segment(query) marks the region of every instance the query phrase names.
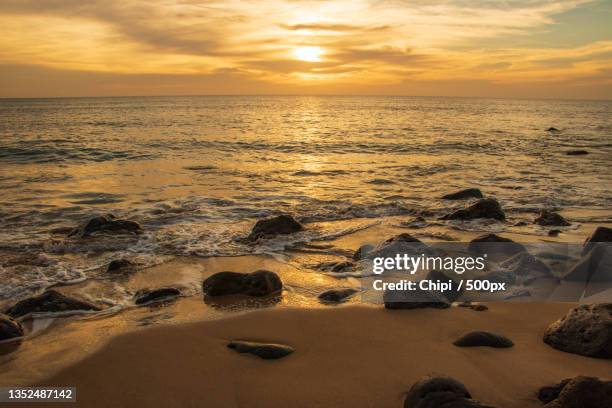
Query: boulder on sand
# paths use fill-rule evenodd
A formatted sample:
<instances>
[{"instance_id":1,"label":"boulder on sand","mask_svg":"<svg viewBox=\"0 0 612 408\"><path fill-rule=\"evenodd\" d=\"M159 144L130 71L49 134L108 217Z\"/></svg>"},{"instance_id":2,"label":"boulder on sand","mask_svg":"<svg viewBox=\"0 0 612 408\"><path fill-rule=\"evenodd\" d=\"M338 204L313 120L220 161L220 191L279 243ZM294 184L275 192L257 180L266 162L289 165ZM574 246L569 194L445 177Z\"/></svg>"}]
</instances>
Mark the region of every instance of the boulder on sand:
<instances>
[{"instance_id":1,"label":"boulder on sand","mask_svg":"<svg viewBox=\"0 0 612 408\"><path fill-rule=\"evenodd\" d=\"M0 341L23 336L24 332L21 324L14 320L10 317L0 313Z\"/></svg>"},{"instance_id":2,"label":"boulder on sand","mask_svg":"<svg viewBox=\"0 0 612 408\"><path fill-rule=\"evenodd\" d=\"M269 238L278 235L285 235L300 231L304 229L304 227L290 215L280 215L274 217L258 220L252 229L251 233L247 238L247 240L252 241L262 238Z\"/></svg>"},{"instance_id":3,"label":"boulder on sand","mask_svg":"<svg viewBox=\"0 0 612 408\"><path fill-rule=\"evenodd\" d=\"M407 233L403 233L388 239L372 249L365 254L363 258L370 259L378 257L394 257L399 254L407 254L414 253L418 254L427 253L431 253L431 249L424 243L418 239Z\"/></svg>"},{"instance_id":4,"label":"boulder on sand","mask_svg":"<svg viewBox=\"0 0 612 408\"><path fill-rule=\"evenodd\" d=\"M154 302L165 300L170 300L182 295L179 289L171 287L162 287L164 288L150 289L144 289L140 290L135 294L134 299L134 303L138 305L142 305Z\"/></svg>"},{"instance_id":5,"label":"boulder on sand","mask_svg":"<svg viewBox=\"0 0 612 408\"><path fill-rule=\"evenodd\" d=\"M472 399L472 396L464 385L458 381L450 377L444 376L426 376L415 383L406 394L404 402L404 408L491 408L491 407Z\"/></svg>"},{"instance_id":6,"label":"boulder on sand","mask_svg":"<svg viewBox=\"0 0 612 408\"><path fill-rule=\"evenodd\" d=\"M514 345L512 341L504 336L484 331L473 331L461 337L452 343L459 347L483 347L504 348L508 348Z\"/></svg>"},{"instance_id":7,"label":"boulder on sand","mask_svg":"<svg viewBox=\"0 0 612 408\"><path fill-rule=\"evenodd\" d=\"M555 385L543 387L538 391L538 397L541 402L546 404L544 408L599 408L612 406L612 381L601 380L594 377L579 376L571 379L566 379Z\"/></svg>"},{"instance_id":8,"label":"boulder on sand","mask_svg":"<svg viewBox=\"0 0 612 408\"><path fill-rule=\"evenodd\" d=\"M259 270L251 273L223 272L216 273L203 281L203 293L208 296L243 295L257 297L265 296L281 292L282 288L282 282L280 278L276 273L265 270Z\"/></svg>"},{"instance_id":9,"label":"boulder on sand","mask_svg":"<svg viewBox=\"0 0 612 408\"><path fill-rule=\"evenodd\" d=\"M571 309L566 315L550 325L546 330L543 339L545 343L558 350L590 357L605 358L612 358L612 303L598 303L581 305Z\"/></svg>"},{"instance_id":10,"label":"boulder on sand","mask_svg":"<svg viewBox=\"0 0 612 408\"><path fill-rule=\"evenodd\" d=\"M451 213L444 215L439 219L446 220L469 220L483 218L495 219L500 221L504 221L506 217L498 201L492 198L487 198L485 199L480 199L475 203L466 208L457 210Z\"/></svg>"},{"instance_id":11,"label":"boulder on sand","mask_svg":"<svg viewBox=\"0 0 612 408\"><path fill-rule=\"evenodd\" d=\"M491 233L481 235L473 239L468 246L468 251L473 253L482 254L489 254L504 255L508 257L515 255L522 252L526 252L527 250L522 244L514 242L513 240Z\"/></svg>"},{"instance_id":12,"label":"boulder on sand","mask_svg":"<svg viewBox=\"0 0 612 408\"><path fill-rule=\"evenodd\" d=\"M612 242L612 229L610 228L600 226L596 228L596 229L590 237L586 239L583 249L582 253L583 255L590 251L594 247L596 243L607 242L609 243Z\"/></svg>"},{"instance_id":13,"label":"boulder on sand","mask_svg":"<svg viewBox=\"0 0 612 408\"><path fill-rule=\"evenodd\" d=\"M249 353L254 355L263 359L278 359L289 355L294 352L293 348L287 345L268 343L263 343L244 341L232 341L227 346L228 348L233 349L240 353Z\"/></svg>"},{"instance_id":14,"label":"boulder on sand","mask_svg":"<svg viewBox=\"0 0 612 408\"><path fill-rule=\"evenodd\" d=\"M90 302L69 297L55 290L48 290L41 294L41 295L25 299L17 303L5 311L6 314L13 317L20 317L32 313L56 312L79 311L99 311L101 308Z\"/></svg>"},{"instance_id":15,"label":"boulder on sand","mask_svg":"<svg viewBox=\"0 0 612 408\"><path fill-rule=\"evenodd\" d=\"M318 297L319 300L325 303L337 303L344 302L358 292L356 289L350 288L346 288L344 289L334 289L323 292Z\"/></svg>"},{"instance_id":16,"label":"boulder on sand","mask_svg":"<svg viewBox=\"0 0 612 408\"><path fill-rule=\"evenodd\" d=\"M133 270L135 266L132 262L127 259L117 259L110 262L107 267L107 272L112 274L116 274Z\"/></svg>"},{"instance_id":17,"label":"boulder on sand","mask_svg":"<svg viewBox=\"0 0 612 408\"><path fill-rule=\"evenodd\" d=\"M116 219L114 215L109 214L107 215L103 215L92 218L79 227L75 228L69 235L76 235L80 237L87 237L96 232L113 233L142 233L142 228L138 222L120 219Z\"/></svg>"},{"instance_id":18,"label":"boulder on sand","mask_svg":"<svg viewBox=\"0 0 612 408\"><path fill-rule=\"evenodd\" d=\"M543 226L569 226L572 224L563 217L557 213L544 209L540 213L538 217L534 219L534 223Z\"/></svg>"},{"instance_id":19,"label":"boulder on sand","mask_svg":"<svg viewBox=\"0 0 612 408\"><path fill-rule=\"evenodd\" d=\"M453 193L447 194L441 197L442 199L453 200L460 200L474 198L482 198L484 197L480 189L476 188L469 188L467 189L461 190Z\"/></svg>"}]
</instances>

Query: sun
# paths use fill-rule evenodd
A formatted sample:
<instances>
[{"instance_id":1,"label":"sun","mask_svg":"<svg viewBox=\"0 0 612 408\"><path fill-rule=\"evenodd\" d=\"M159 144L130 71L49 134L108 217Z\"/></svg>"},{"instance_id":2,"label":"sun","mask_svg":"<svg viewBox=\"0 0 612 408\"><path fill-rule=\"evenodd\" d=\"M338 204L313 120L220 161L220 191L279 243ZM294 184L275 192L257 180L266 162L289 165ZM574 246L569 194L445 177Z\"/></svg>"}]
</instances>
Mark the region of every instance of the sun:
<instances>
[{"instance_id":1,"label":"sun","mask_svg":"<svg viewBox=\"0 0 612 408\"><path fill-rule=\"evenodd\" d=\"M301 46L303 47L298 47L293 50L293 55L294 53L295 58L301 61L312 62L319 62L322 60L321 56L326 52L322 48L315 46Z\"/></svg>"}]
</instances>

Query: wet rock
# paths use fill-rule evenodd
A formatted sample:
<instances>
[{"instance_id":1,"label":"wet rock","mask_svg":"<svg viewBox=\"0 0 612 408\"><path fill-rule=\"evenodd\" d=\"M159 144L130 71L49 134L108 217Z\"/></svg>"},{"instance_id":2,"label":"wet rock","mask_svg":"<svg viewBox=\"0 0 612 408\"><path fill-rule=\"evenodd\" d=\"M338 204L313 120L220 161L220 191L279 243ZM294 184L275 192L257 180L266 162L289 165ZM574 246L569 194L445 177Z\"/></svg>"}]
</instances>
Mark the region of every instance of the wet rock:
<instances>
[{"instance_id":1,"label":"wet rock","mask_svg":"<svg viewBox=\"0 0 612 408\"><path fill-rule=\"evenodd\" d=\"M612 406L612 381L606 381L593 377L580 376L573 378L564 380L560 383L556 385L541 388L538 393L538 398L545 404L544 408L600 408Z\"/></svg>"},{"instance_id":2,"label":"wet rock","mask_svg":"<svg viewBox=\"0 0 612 408\"><path fill-rule=\"evenodd\" d=\"M114 215L109 214L95 217L90 219L81 226L73 230L70 235L76 235L82 237L87 237L96 232L113 233L142 233L142 228L138 222L120 219L116 219Z\"/></svg>"},{"instance_id":3,"label":"wet rock","mask_svg":"<svg viewBox=\"0 0 612 408\"><path fill-rule=\"evenodd\" d=\"M334 264L331 268L331 272L338 273L349 271L353 269L354 268L354 264L353 263L348 261L343 261L345 262L338 262Z\"/></svg>"},{"instance_id":4,"label":"wet rock","mask_svg":"<svg viewBox=\"0 0 612 408\"><path fill-rule=\"evenodd\" d=\"M583 282L585 283L612 282L612 244L606 243L596 243L589 252L580 259L563 278L563 280Z\"/></svg>"},{"instance_id":5,"label":"wet rock","mask_svg":"<svg viewBox=\"0 0 612 408\"><path fill-rule=\"evenodd\" d=\"M21 324L14 320L10 317L0 313L0 341L23 336L24 332Z\"/></svg>"},{"instance_id":6,"label":"wet rock","mask_svg":"<svg viewBox=\"0 0 612 408\"><path fill-rule=\"evenodd\" d=\"M570 226L571 224L563 217L557 213L547 210L541 210L540 214L534 221L534 223L543 226Z\"/></svg>"},{"instance_id":7,"label":"wet rock","mask_svg":"<svg viewBox=\"0 0 612 408\"><path fill-rule=\"evenodd\" d=\"M387 240L374 248L365 255L365 258L370 259L378 257L393 257L398 254L405 254L416 253L420 254L425 253L431 253L431 249L424 243L411 235L406 233L402 233Z\"/></svg>"},{"instance_id":8,"label":"wet rock","mask_svg":"<svg viewBox=\"0 0 612 408\"><path fill-rule=\"evenodd\" d=\"M570 150L566 152L566 155L576 156L577 155L585 155L589 154L589 152L585 150Z\"/></svg>"},{"instance_id":9,"label":"wet rock","mask_svg":"<svg viewBox=\"0 0 612 408\"><path fill-rule=\"evenodd\" d=\"M508 348L514 345L512 341L504 336L484 331L473 331L457 339L453 344L459 347L483 347L504 348Z\"/></svg>"},{"instance_id":10,"label":"wet rock","mask_svg":"<svg viewBox=\"0 0 612 408\"><path fill-rule=\"evenodd\" d=\"M286 345L267 343L262 343L243 341L232 341L227 346L228 348L233 349L240 353L249 353L254 355L263 359L277 359L285 357L294 352L293 348Z\"/></svg>"},{"instance_id":11,"label":"wet rock","mask_svg":"<svg viewBox=\"0 0 612 408\"><path fill-rule=\"evenodd\" d=\"M426 227L428 225L426 220L423 216L418 216L411 220L412 221L402 222L400 225L403 227L414 229L418 229Z\"/></svg>"},{"instance_id":12,"label":"wet rock","mask_svg":"<svg viewBox=\"0 0 612 408\"><path fill-rule=\"evenodd\" d=\"M366 244L358 248L355 252L353 256L353 260L357 261L365 258L367 254L373 250L374 249L374 245Z\"/></svg>"},{"instance_id":13,"label":"wet rock","mask_svg":"<svg viewBox=\"0 0 612 408\"><path fill-rule=\"evenodd\" d=\"M285 235L304 230L304 227L290 215L279 215L279 216L263 219L257 221L247 239L251 241L254 241L260 238L269 238L278 235Z\"/></svg>"},{"instance_id":14,"label":"wet rock","mask_svg":"<svg viewBox=\"0 0 612 408\"><path fill-rule=\"evenodd\" d=\"M492 233L481 235L472 240L468 246L468 251L479 254L489 254L504 255L508 257L527 251L527 250L522 244L514 242L514 241L508 238L502 237Z\"/></svg>"},{"instance_id":15,"label":"wet rock","mask_svg":"<svg viewBox=\"0 0 612 408\"><path fill-rule=\"evenodd\" d=\"M474 198L482 198L484 197L480 189L476 188L469 188L467 189L461 190L453 193L447 194L441 197L442 199L453 200L460 200Z\"/></svg>"},{"instance_id":16,"label":"wet rock","mask_svg":"<svg viewBox=\"0 0 612 408\"><path fill-rule=\"evenodd\" d=\"M612 242L612 229L610 228L600 226L596 228L596 229L590 237L586 239L583 249L582 253L583 255L590 251L594 247L596 243L607 242L609 243Z\"/></svg>"},{"instance_id":17,"label":"wet rock","mask_svg":"<svg viewBox=\"0 0 612 408\"><path fill-rule=\"evenodd\" d=\"M472 396L464 385L458 381L450 377L444 376L426 376L415 383L406 394L404 402L404 408L492 408L472 399Z\"/></svg>"},{"instance_id":18,"label":"wet rock","mask_svg":"<svg viewBox=\"0 0 612 408\"><path fill-rule=\"evenodd\" d=\"M591 357L604 358L612 358L612 303L598 303L600 304L581 305L570 310L565 316L553 323L545 330L543 341L552 347L562 351Z\"/></svg>"},{"instance_id":19,"label":"wet rock","mask_svg":"<svg viewBox=\"0 0 612 408\"><path fill-rule=\"evenodd\" d=\"M548 236L551 237L557 237L561 232L562 231L557 229L553 229L548 231Z\"/></svg>"},{"instance_id":20,"label":"wet rock","mask_svg":"<svg viewBox=\"0 0 612 408\"><path fill-rule=\"evenodd\" d=\"M203 281L203 291L206 296L241 295L260 297L277 293L282 290L282 282L280 278L276 273L265 270L259 270L251 273L221 272L215 274Z\"/></svg>"},{"instance_id":21,"label":"wet rock","mask_svg":"<svg viewBox=\"0 0 612 408\"><path fill-rule=\"evenodd\" d=\"M443 220L469 220L483 218L495 219L501 221L505 221L505 215L498 201L492 198L485 199L481 199L475 203L466 208L457 210L440 218Z\"/></svg>"},{"instance_id":22,"label":"wet rock","mask_svg":"<svg viewBox=\"0 0 612 408\"><path fill-rule=\"evenodd\" d=\"M128 271L134 269L135 265L135 264L130 261L126 259L116 259L118 260L113 260L108 264L107 268L107 272L114 274Z\"/></svg>"},{"instance_id":23,"label":"wet rock","mask_svg":"<svg viewBox=\"0 0 612 408\"><path fill-rule=\"evenodd\" d=\"M489 309L486 305L477 303L474 303L470 301L466 301L457 303L457 307L469 308L475 311L485 311Z\"/></svg>"},{"instance_id":24,"label":"wet rock","mask_svg":"<svg viewBox=\"0 0 612 408\"><path fill-rule=\"evenodd\" d=\"M554 127L550 127L545 131L555 133L557 132L560 132L560 130Z\"/></svg>"},{"instance_id":25,"label":"wet rock","mask_svg":"<svg viewBox=\"0 0 612 408\"><path fill-rule=\"evenodd\" d=\"M69 297L55 290L47 290L41 295L22 300L5 311L6 314L13 317L20 317L32 313L60 312L75 311L98 311L102 309L90 302Z\"/></svg>"},{"instance_id":26,"label":"wet rock","mask_svg":"<svg viewBox=\"0 0 612 408\"><path fill-rule=\"evenodd\" d=\"M528 252L521 252L499 263L499 267L506 271L510 272L516 276L532 278L535 277L552 276L552 273L550 269L546 264L539 260Z\"/></svg>"},{"instance_id":27,"label":"wet rock","mask_svg":"<svg viewBox=\"0 0 612 408\"><path fill-rule=\"evenodd\" d=\"M330 303L338 303L346 301L356 293L359 292L355 289L347 288L345 289L335 289L326 291L322 293L318 296L318 299L323 302Z\"/></svg>"},{"instance_id":28,"label":"wet rock","mask_svg":"<svg viewBox=\"0 0 612 408\"><path fill-rule=\"evenodd\" d=\"M135 294L134 299L134 303L138 305L142 305L154 302L170 300L182 295L179 289L171 287L162 287L164 288L150 289L144 289L140 290Z\"/></svg>"}]
</instances>

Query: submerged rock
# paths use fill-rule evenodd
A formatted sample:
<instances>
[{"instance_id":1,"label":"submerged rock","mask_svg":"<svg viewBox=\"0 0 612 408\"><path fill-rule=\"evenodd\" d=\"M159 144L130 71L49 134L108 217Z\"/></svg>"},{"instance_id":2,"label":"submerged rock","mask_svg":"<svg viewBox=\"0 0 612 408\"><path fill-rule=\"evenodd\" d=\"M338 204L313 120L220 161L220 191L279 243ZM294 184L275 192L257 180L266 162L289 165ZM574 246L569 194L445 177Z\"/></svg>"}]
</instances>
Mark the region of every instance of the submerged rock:
<instances>
[{"instance_id":1,"label":"submerged rock","mask_svg":"<svg viewBox=\"0 0 612 408\"><path fill-rule=\"evenodd\" d=\"M285 235L304 230L304 227L290 215L279 215L279 216L263 219L257 221L247 239L251 241L254 241L260 238L269 238L278 235Z\"/></svg>"},{"instance_id":2,"label":"submerged rock","mask_svg":"<svg viewBox=\"0 0 612 408\"><path fill-rule=\"evenodd\" d=\"M570 226L571 224L563 217L558 213L543 209L540 213L538 217L534 221L534 223L543 226Z\"/></svg>"},{"instance_id":3,"label":"submerged rock","mask_svg":"<svg viewBox=\"0 0 612 408\"><path fill-rule=\"evenodd\" d=\"M281 292L282 288L282 282L280 278L276 273L265 270L259 270L251 273L221 272L215 274L203 281L203 291L205 295L210 296L239 295L243 295L257 297L265 296Z\"/></svg>"},{"instance_id":4,"label":"submerged rock","mask_svg":"<svg viewBox=\"0 0 612 408\"><path fill-rule=\"evenodd\" d=\"M586 239L583 249L582 253L583 255L590 251L597 243L608 242L608 243L612 242L612 229L610 228L600 226L596 228L596 229L590 237Z\"/></svg>"},{"instance_id":5,"label":"submerged rock","mask_svg":"<svg viewBox=\"0 0 612 408\"><path fill-rule=\"evenodd\" d=\"M403 233L388 239L365 254L365 258L370 259L378 257L393 257L398 254L423 253L430 253L431 249L424 243L411 235L406 233Z\"/></svg>"},{"instance_id":6,"label":"submerged rock","mask_svg":"<svg viewBox=\"0 0 612 408\"><path fill-rule=\"evenodd\" d=\"M359 291L355 289L351 288L347 288L345 289L334 289L326 291L322 293L318 296L318 299L326 303L338 303L343 302L347 300Z\"/></svg>"},{"instance_id":7,"label":"submerged rock","mask_svg":"<svg viewBox=\"0 0 612 408\"><path fill-rule=\"evenodd\" d=\"M484 197L480 189L476 188L469 188L467 189L461 190L453 193L447 194L441 197L442 199L453 200L460 200L472 198L482 198Z\"/></svg>"},{"instance_id":8,"label":"submerged rock","mask_svg":"<svg viewBox=\"0 0 612 408\"><path fill-rule=\"evenodd\" d=\"M492 233L487 234L481 235L473 239L468 246L468 251L481 254L502 254L509 257L528 250L521 244L514 241L508 238L502 237Z\"/></svg>"},{"instance_id":9,"label":"submerged rock","mask_svg":"<svg viewBox=\"0 0 612 408\"><path fill-rule=\"evenodd\" d=\"M579 376L577 377L563 380L559 384L541 388L538 393L538 398L545 404L544 408L599 408L612 406L612 381L606 381L593 377Z\"/></svg>"},{"instance_id":10,"label":"submerged rock","mask_svg":"<svg viewBox=\"0 0 612 408\"><path fill-rule=\"evenodd\" d=\"M262 343L243 341L232 341L227 346L228 348L233 349L240 353L249 353L254 355L263 359L278 359L289 355L294 352L293 348L287 345L268 343Z\"/></svg>"},{"instance_id":11,"label":"submerged rock","mask_svg":"<svg viewBox=\"0 0 612 408\"><path fill-rule=\"evenodd\" d=\"M572 309L563 317L550 325L546 330L543 339L545 343L558 350L590 357L607 358L612 358L612 303L598 303L600 304L581 305Z\"/></svg>"},{"instance_id":12,"label":"submerged rock","mask_svg":"<svg viewBox=\"0 0 612 408\"><path fill-rule=\"evenodd\" d=\"M126 259L115 259L117 260L113 260L108 264L107 268L107 272L112 273L110 274L115 274L127 271L133 269L136 265L130 261Z\"/></svg>"},{"instance_id":13,"label":"submerged rock","mask_svg":"<svg viewBox=\"0 0 612 408\"><path fill-rule=\"evenodd\" d=\"M566 155L573 155L571 156L580 155L585 155L589 154L589 152L585 150L570 150L566 152Z\"/></svg>"},{"instance_id":14,"label":"submerged rock","mask_svg":"<svg viewBox=\"0 0 612 408\"><path fill-rule=\"evenodd\" d=\"M179 289L171 287L162 287L164 288L150 289L144 289L140 290L135 294L134 299L134 303L138 305L142 305L158 301L174 299L182 294Z\"/></svg>"},{"instance_id":15,"label":"submerged rock","mask_svg":"<svg viewBox=\"0 0 612 408\"><path fill-rule=\"evenodd\" d=\"M142 233L142 228L138 222L120 219L116 219L114 215L110 214L108 215L102 215L90 219L81 226L73 230L70 235L77 235L81 237L87 237L96 232L115 233Z\"/></svg>"},{"instance_id":16,"label":"submerged rock","mask_svg":"<svg viewBox=\"0 0 612 408\"><path fill-rule=\"evenodd\" d=\"M466 208L457 210L440 218L443 220L469 220L483 218L495 219L497 220L504 221L506 217L498 201L492 198L488 198L486 199L481 199L475 203Z\"/></svg>"},{"instance_id":17,"label":"submerged rock","mask_svg":"<svg viewBox=\"0 0 612 408\"><path fill-rule=\"evenodd\" d=\"M492 408L473 399L466 387L458 381L450 377L444 376L426 376L415 383L406 394L404 402L404 408Z\"/></svg>"},{"instance_id":18,"label":"submerged rock","mask_svg":"<svg viewBox=\"0 0 612 408\"><path fill-rule=\"evenodd\" d=\"M25 299L17 303L5 311L6 314L13 317L20 317L32 313L62 312L73 311L99 311L101 308L90 302L69 297L55 290L47 290L41 295Z\"/></svg>"},{"instance_id":19,"label":"submerged rock","mask_svg":"<svg viewBox=\"0 0 612 408\"><path fill-rule=\"evenodd\" d=\"M550 132L560 132L560 130L554 127L550 127L545 131Z\"/></svg>"},{"instance_id":20,"label":"submerged rock","mask_svg":"<svg viewBox=\"0 0 612 408\"><path fill-rule=\"evenodd\" d=\"M512 347L514 345L512 341L504 336L484 331L473 331L461 337L452 343L459 347L481 347L506 348Z\"/></svg>"},{"instance_id":21,"label":"submerged rock","mask_svg":"<svg viewBox=\"0 0 612 408\"><path fill-rule=\"evenodd\" d=\"M24 332L21 324L10 317L0 313L0 341L23 336Z\"/></svg>"}]
</instances>

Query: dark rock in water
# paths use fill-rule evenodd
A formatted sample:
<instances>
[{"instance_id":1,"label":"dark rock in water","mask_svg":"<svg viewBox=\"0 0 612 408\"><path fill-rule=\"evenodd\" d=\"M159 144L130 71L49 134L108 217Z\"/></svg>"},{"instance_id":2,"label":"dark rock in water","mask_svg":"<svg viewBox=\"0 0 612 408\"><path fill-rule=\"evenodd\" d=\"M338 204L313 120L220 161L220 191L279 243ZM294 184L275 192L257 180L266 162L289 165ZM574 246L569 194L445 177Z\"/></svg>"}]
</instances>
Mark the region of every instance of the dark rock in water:
<instances>
[{"instance_id":1,"label":"dark rock in water","mask_svg":"<svg viewBox=\"0 0 612 408\"><path fill-rule=\"evenodd\" d=\"M612 229L610 228L600 226L596 228L596 229L590 237L586 239L584 245L582 255L586 254L588 252L594 247L595 243L608 242L612 242Z\"/></svg>"},{"instance_id":2,"label":"dark rock in water","mask_svg":"<svg viewBox=\"0 0 612 408\"><path fill-rule=\"evenodd\" d=\"M453 193L447 194L441 197L442 199L453 200L459 200L473 198L482 198L484 197L481 191L477 188L469 188L467 189L461 190Z\"/></svg>"},{"instance_id":3,"label":"dark rock in water","mask_svg":"<svg viewBox=\"0 0 612 408\"><path fill-rule=\"evenodd\" d=\"M571 150L566 152L566 155L573 155L571 156L580 155L585 155L589 154L589 152L585 150Z\"/></svg>"},{"instance_id":4,"label":"dark rock in water","mask_svg":"<svg viewBox=\"0 0 612 408\"><path fill-rule=\"evenodd\" d=\"M165 288L149 289L144 289L140 290L135 294L134 299L134 303L138 305L148 304L149 303L164 300L169 300L177 297L181 295L181 293L179 289L171 287L163 287Z\"/></svg>"},{"instance_id":5,"label":"dark rock in water","mask_svg":"<svg viewBox=\"0 0 612 408\"><path fill-rule=\"evenodd\" d=\"M545 404L544 408L595 408L612 407L612 381L601 380L594 377L579 376L574 378L564 380L560 383L556 385L544 387L539 390L538 397Z\"/></svg>"},{"instance_id":6,"label":"dark rock in water","mask_svg":"<svg viewBox=\"0 0 612 408\"><path fill-rule=\"evenodd\" d=\"M22 300L4 312L11 317L20 317L31 313L54 312L81 311L98 311L102 309L90 302L69 297L55 290L47 290L41 295Z\"/></svg>"},{"instance_id":7,"label":"dark rock in water","mask_svg":"<svg viewBox=\"0 0 612 408\"><path fill-rule=\"evenodd\" d=\"M386 309L397 310L402 310L428 308L445 309L450 307L450 304L445 296L438 292L418 290L414 291L386 290L383 295L384 304Z\"/></svg>"},{"instance_id":8,"label":"dark rock in water","mask_svg":"<svg viewBox=\"0 0 612 408\"><path fill-rule=\"evenodd\" d=\"M369 244L365 244L358 248L355 252L353 256L353 260L357 261L365 258L368 253L374 249L374 246Z\"/></svg>"},{"instance_id":9,"label":"dark rock in water","mask_svg":"<svg viewBox=\"0 0 612 408\"><path fill-rule=\"evenodd\" d=\"M426 220L423 216L418 216L416 217L410 221L400 223L402 227L404 227L413 229L417 229L426 227L428 225Z\"/></svg>"},{"instance_id":10,"label":"dark rock in water","mask_svg":"<svg viewBox=\"0 0 612 408\"><path fill-rule=\"evenodd\" d=\"M517 243L510 239L502 237L492 233L487 234L481 235L472 240L468 246L468 251L481 254L501 254L509 257L528 250L521 244Z\"/></svg>"},{"instance_id":11,"label":"dark rock in water","mask_svg":"<svg viewBox=\"0 0 612 408\"><path fill-rule=\"evenodd\" d=\"M505 221L505 215L498 201L492 198L485 199L481 199L475 203L466 208L457 210L440 218L443 220L469 220L483 218L495 219L501 221Z\"/></svg>"},{"instance_id":12,"label":"dark rock in water","mask_svg":"<svg viewBox=\"0 0 612 408\"><path fill-rule=\"evenodd\" d=\"M355 290L357 289L347 288L345 289L339 289L329 290L322 293L317 298L323 302L333 303L337 303L345 301L359 291Z\"/></svg>"},{"instance_id":13,"label":"dark rock in water","mask_svg":"<svg viewBox=\"0 0 612 408\"><path fill-rule=\"evenodd\" d=\"M14 320L10 317L2 314L0 314L0 341L23 336L24 332L21 324Z\"/></svg>"},{"instance_id":14,"label":"dark rock in water","mask_svg":"<svg viewBox=\"0 0 612 408\"><path fill-rule=\"evenodd\" d=\"M557 229L553 229L548 231L548 236L551 237L557 237L561 232L562 231Z\"/></svg>"},{"instance_id":15,"label":"dark rock in water","mask_svg":"<svg viewBox=\"0 0 612 408\"><path fill-rule=\"evenodd\" d=\"M467 334L456 340L453 344L459 347L479 347L508 348L514 345L511 340L503 336L483 331L475 331Z\"/></svg>"},{"instance_id":16,"label":"dark rock in water","mask_svg":"<svg viewBox=\"0 0 612 408\"><path fill-rule=\"evenodd\" d=\"M108 264L107 268L107 272L112 273L118 273L132 269L135 267L134 263L126 259L116 259L118 260L113 260Z\"/></svg>"},{"instance_id":17,"label":"dark rock in water","mask_svg":"<svg viewBox=\"0 0 612 408\"><path fill-rule=\"evenodd\" d=\"M286 345L266 343L262 343L243 341L232 341L227 346L228 348L233 349L240 353L249 353L264 359L278 359L289 355L294 352L293 348Z\"/></svg>"},{"instance_id":18,"label":"dark rock in water","mask_svg":"<svg viewBox=\"0 0 612 408\"><path fill-rule=\"evenodd\" d=\"M500 268L510 272L516 276L527 277L535 277L552 276L552 273L550 269L546 264L539 260L528 252L521 252L499 263Z\"/></svg>"},{"instance_id":19,"label":"dark rock in water","mask_svg":"<svg viewBox=\"0 0 612 408\"><path fill-rule=\"evenodd\" d=\"M338 273L349 271L353 269L354 265L352 262L346 261L344 262L339 262L332 266L331 268L331 272Z\"/></svg>"},{"instance_id":20,"label":"dark rock in water","mask_svg":"<svg viewBox=\"0 0 612 408\"><path fill-rule=\"evenodd\" d=\"M540 214L534 221L534 223L543 226L570 226L571 224L567 220L557 213L551 211L545 210L541 210Z\"/></svg>"},{"instance_id":21,"label":"dark rock in water","mask_svg":"<svg viewBox=\"0 0 612 408\"><path fill-rule=\"evenodd\" d=\"M469 301L465 301L457 304L458 307L469 308L475 311L485 311L489 309L486 305L477 303L474 303Z\"/></svg>"},{"instance_id":22,"label":"dark rock in water","mask_svg":"<svg viewBox=\"0 0 612 408\"><path fill-rule=\"evenodd\" d=\"M138 222L127 220L117 219L111 214L94 217L90 219L83 225L73 230L71 235L77 235L81 237L87 237L96 232L115 233L142 233L142 228Z\"/></svg>"},{"instance_id":23,"label":"dark rock in water","mask_svg":"<svg viewBox=\"0 0 612 408\"><path fill-rule=\"evenodd\" d=\"M260 220L257 221L247 239L251 241L254 241L260 238L266 238L273 237L277 235L285 235L300 231L304 229L304 227L290 215L280 215L278 216Z\"/></svg>"},{"instance_id":24,"label":"dark rock in water","mask_svg":"<svg viewBox=\"0 0 612 408\"><path fill-rule=\"evenodd\" d=\"M205 295L212 296L237 295L243 295L257 297L265 296L277 293L282 290L282 282L280 278L276 273L265 270L259 270L251 273L223 272L216 273L203 281L203 291Z\"/></svg>"},{"instance_id":25,"label":"dark rock in water","mask_svg":"<svg viewBox=\"0 0 612 408\"><path fill-rule=\"evenodd\" d=\"M472 396L464 385L455 379L445 376L426 376L415 383L406 394L404 402L404 408L492 408L472 399Z\"/></svg>"},{"instance_id":26,"label":"dark rock in water","mask_svg":"<svg viewBox=\"0 0 612 408\"><path fill-rule=\"evenodd\" d=\"M612 282L612 244L606 243L595 243L589 252L581 258L563 278L563 280L583 282L585 283L596 282Z\"/></svg>"},{"instance_id":27,"label":"dark rock in water","mask_svg":"<svg viewBox=\"0 0 612 408\"><path fill-rule=\"evenodd\" d=\"M550 132L560 132L560 130L554 127L550 127L545 131Z\"/></svg>"},{"instance_id":28,"label":"dark rock in water","mask_svg":"<svg viewBox=\"0 0 612 408\"><path fill-rule=\"evenodd\" d=\"M370 259L378 257L393 257L399 254L403 254L416 253L420 254L425 253L431 253L431 249L424 243L411 235L406 233L402 233L387 240L374 248L365 255L365 258Z\"/></svg>"},{"instance_id":29,"label":"dark rock in water","mask_svg":"<svg viewBox=\"0 0 612 408\"><path fill-rule=\"evenodd\" d=\"M581 305L570 310L565 316L553 323L546 329L543 340L552 347L562 351L591 357L604 358L612 358L612 303L598 303L600 304Z\"/></svg>"},{"instance_id":30,"label":"dark rock in water","mask_svg":"<svg viewBox=\"0 0 612 408\"><path fill-rule=\"evenodd\" d=\"M463 287L460 288L459 282L453 277L447 275L443 272L435 270L433 270L427 273L426 279L435 282L439 281L446 282L451 281L451 287L450 291L445 291L443 295L448 302L453 302L460 298L463 293Z\"/></svg>"}]
</instances>

